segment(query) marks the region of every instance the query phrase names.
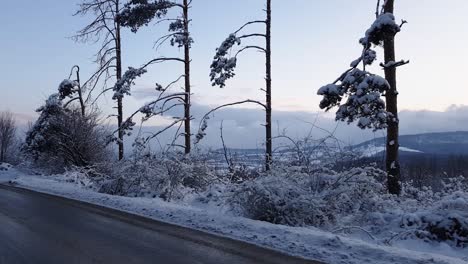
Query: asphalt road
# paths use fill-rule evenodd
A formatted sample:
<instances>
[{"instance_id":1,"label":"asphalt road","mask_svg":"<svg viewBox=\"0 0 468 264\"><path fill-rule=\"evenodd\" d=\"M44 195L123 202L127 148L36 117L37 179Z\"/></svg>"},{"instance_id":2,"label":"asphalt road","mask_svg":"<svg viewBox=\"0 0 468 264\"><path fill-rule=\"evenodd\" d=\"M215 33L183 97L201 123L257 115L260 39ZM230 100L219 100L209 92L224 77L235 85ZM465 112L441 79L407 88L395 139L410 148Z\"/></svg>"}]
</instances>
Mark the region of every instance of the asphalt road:
<instances>
[{"instance_id":1,"label":"asphalt road","mask_svg":"<svg viewBox=\"0 0 468 264\"><path fill-rule=\"evenodd\" d=\"M60 263L160 263L207 263L212 264L247 263L317 263L288 256L266 249L245 243L181 227L155 221L114 210L44 194L0 185L0 264L45 263L49 264Z\"/></svg>"}]
</instances>

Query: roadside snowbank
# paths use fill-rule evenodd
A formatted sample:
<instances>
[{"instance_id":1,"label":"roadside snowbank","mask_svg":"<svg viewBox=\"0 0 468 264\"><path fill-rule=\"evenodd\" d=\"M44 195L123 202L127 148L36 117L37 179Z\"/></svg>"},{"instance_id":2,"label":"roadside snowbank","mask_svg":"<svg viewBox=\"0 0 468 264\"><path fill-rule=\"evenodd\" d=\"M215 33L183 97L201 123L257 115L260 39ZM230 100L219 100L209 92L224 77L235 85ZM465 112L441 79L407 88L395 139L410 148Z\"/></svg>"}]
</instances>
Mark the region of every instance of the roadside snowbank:
<instances>
[{"instance_id":1,"label":"roadside snowbank","mask_svg":"<svg viewBox=\"0 0 468 264\"><path fill-rule=\"evenodd\" d=\"M434 248L422 246L419 252L396 247L384 246L358 239L341 236L309 227L292 227L268 223L235 216L222 208L216 208L210 205L199 207L165 202L158 198L134 198L110 195L98 193L89 185L85 182L60 178L60 176L46 177L22 172L10 166L7 170L0 170L0 183L10 183L21 187L101 205L137 214L159 220L209 232L241 240L282 251L288 254L301 256L329 263L357 264L364 263L386 264L395 263L445 263L449 264L468 263L462 259L431 253L425 253L420 251L430 251ZM455 252L456 255L467 257L468 253ZM410 248L419 247L414 245Z\"/></svg>"}]
</instances>

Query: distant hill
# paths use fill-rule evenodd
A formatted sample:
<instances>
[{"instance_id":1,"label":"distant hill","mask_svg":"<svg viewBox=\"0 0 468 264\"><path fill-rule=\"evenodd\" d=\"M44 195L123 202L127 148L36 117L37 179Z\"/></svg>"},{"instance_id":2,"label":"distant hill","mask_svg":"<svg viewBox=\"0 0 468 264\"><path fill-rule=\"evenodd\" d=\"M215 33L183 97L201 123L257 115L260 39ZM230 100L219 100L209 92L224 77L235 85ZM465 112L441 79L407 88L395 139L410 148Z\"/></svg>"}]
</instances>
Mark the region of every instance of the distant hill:
<instances>
[{"instance_id":1,"label":"distant hill","mask_svg":"<svg viewBox=\"0 0 468 264\"><path fill-rule=\"evenodd\" d=\"M400 135L400 151L402 155L415 154L440 155L468 155L468 131L459 131L453 132L430 133L410 135ZM371 157L382 153L385 149L385 138L382 137L367 141L350 148L361 153L366 157Z\"/></svg>"}]
</instances>

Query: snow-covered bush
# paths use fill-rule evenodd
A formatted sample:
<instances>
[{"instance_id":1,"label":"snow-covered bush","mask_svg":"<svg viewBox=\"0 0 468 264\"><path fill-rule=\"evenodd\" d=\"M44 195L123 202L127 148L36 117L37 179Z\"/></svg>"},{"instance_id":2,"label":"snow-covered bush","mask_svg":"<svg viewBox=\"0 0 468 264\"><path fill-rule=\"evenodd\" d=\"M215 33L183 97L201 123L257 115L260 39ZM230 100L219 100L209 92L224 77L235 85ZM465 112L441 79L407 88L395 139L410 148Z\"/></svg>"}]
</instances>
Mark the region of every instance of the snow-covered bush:
<instances>
[{"instance_id":1,"label":"snow-covered bush","mask_svg":"<svg viewBox=\"0 0 468 264\"><path fill-rule=\"evenodd\" d=\"M222 178L229 179L230 184L231 183L236 184L242 183L248 180L252 180L255 179L260 176L260 172L258 168L252 168L247 166L243 164L233 164L233 165L227 175L221 175Z\"/></svg>"},{"instance_id":2,"label":"snow-covered bush","mask_svg":"<svg viewBox=\"0 0 468 264\"><path fill-rule=\"evenodd\" d=\"M271 173L244 183L237 187L230 201L234 208L250 218L280 224L303 226L329 227L335 225L338 218L371 210L376 206L374 201L376 197L385 193L385 186L375 180L385 172L371 168L358 168L339 173L331 171L318 172L314 176L302 172L300 167L274 168Z\"/></svg>"},{"instance_id":3,"label":"snow-covered bush","mask_svg":"<svg viewBox=\"0 0 468 264\"><path fill-rule=\"evenodd\" d=\"M187 156L177 153L169 153L164 155L139 155L129 160L123 161L114 166L111 174L113 178L102 187L100 192L129 196L159 197L167 201L183 199L187 193L195 193L204 191L216 178L213 170L208 167L203 159L198 155Z\"/></svg>"},{"instance_id":4,"label":"snow-covered bush","mask_svg":"<svg viewBox=\"0 0 468 264\"><path fill-rule=\"evenodd\" d=\"M413 187L409 184L405 184L403 190L403 194L397 204L385 208L386 213L398 210L402 211L401 215L396 215L387 219L400 219L398 223L404 232L404 236L398 239L415 238L423 239L428 242L433 241L442 241L460 247L468 247L468 187L466 179L460 175L460 177L444 179L441 180L443 187L440 191L435 192L429 187L425 187L421 190Z\"/></svg>"},{"instance_id":5,"label":"snow-covered bush","mask_svg":"<svg viewBox=\"0 0 468 264\"><path fill-rule=\"evenodd\" d=\"M448 242L459 247L468 247L468 193L464 192L456 192L441 198L443 199L438 202L426 210L422 210L412 214L407 214L403 216L401 225L406 228L415 229L414 234L419 238L427 240Z\"/></svg>"},{"instance_id":6,"label":"snow-covered bush","mask_svg":"<svg viewBox=\"0 0 468 264\"><path fill-rule=\"evenodd\" d=\"M6 171L10 170L13 166L11 164L0 162L0 171Z\"/></svg>"},{"instance_id":7,"label":"snow-covered bush","mask_svg":"<svg viewBox=\"0 0 468 264\"><path fill-rule=\"evenodd\" d=\"M26 139L22 149L37 165L48 168L54 172L62 172L67 168L74 166L83 167L92 165L107 160L111 155L107 147L107 139L108 135L106 129L99 122L99 117L97 113L87 113L84 117L79 109L71 108L72 109L64 108L58 94L53 94L46 102L46 104L37 110L40 114L38 119L27 133Z\"/></svg>"},{"instance_id":8,"label":"snow-covered bush","mask_svg":"<svg viewBox=\"0 0 468 264\"><path fill-rule=\"evenodd\" d=\"M76 167L67 171L59 176L61 182L62 181L70 183L73 183L83 188L90 188L94 187L94 182L95 182L92 178L86 171Z\"/></svg>"}]
</instances>

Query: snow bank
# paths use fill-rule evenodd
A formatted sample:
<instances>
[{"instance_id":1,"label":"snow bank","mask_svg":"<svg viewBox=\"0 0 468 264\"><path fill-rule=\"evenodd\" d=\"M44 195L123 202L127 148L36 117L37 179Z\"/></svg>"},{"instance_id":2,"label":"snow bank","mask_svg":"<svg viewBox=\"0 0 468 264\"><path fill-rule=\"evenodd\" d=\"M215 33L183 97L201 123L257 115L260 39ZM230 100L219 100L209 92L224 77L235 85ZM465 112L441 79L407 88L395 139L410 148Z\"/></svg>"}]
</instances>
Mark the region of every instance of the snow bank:
<instances>
[{"instance_id":1,"label":"snow bank","mask_svg":"<svg viewBox=\"0 0 468 264\"><path fill-rule=\"evenodd\" d=\"M367 263L385 264L396 263L467 263L459 258L408 250L402 248L379 245L374 241L369 242L362 239L341 236L311 227L293 227L252 220L242 217L238 217L221 204L179 204L165 202L158 198L133 198L103 194L95 192L96 186L84 183L80 176L67 175L63 177L59 175L47 176L32 175L13 169L7 171L0 171L0 182L11 181L21 187L80 200L146 216L155 219L230 237L282 251L288 254L297 255L330 263L356 264ZM467 254L458 253L466 259ZM431 247L420 251L428 251Z\"/></svg>"}]
</instances>

